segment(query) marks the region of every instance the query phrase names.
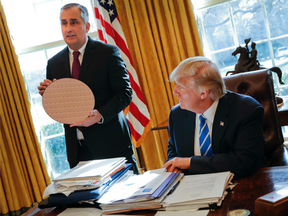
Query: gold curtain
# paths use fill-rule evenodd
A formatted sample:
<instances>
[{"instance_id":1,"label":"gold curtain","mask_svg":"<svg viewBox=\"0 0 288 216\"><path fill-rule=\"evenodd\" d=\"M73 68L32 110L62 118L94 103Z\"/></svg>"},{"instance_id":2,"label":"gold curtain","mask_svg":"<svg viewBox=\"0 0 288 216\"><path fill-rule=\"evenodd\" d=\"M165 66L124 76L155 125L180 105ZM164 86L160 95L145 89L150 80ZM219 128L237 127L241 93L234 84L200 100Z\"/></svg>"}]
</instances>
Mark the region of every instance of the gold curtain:
<instances>
[{"instance_id":1,"label":"gold curtain","mask_svg":"<svg viewBox=\"0 0 288 216\"><path fill-rule=\"evenodd\" d=\"M34 203L42 200L42 195L45 189L50 182L42 156L39 144L35 133L30 110L29 103L24 81L11 39L2 5L0 3L0 94L0 215L19 215Z\"/></svg>"},{"instance_id":2,"label":"gold curtain","mask_svg":"<svg viewBox=\"0 0 288 216\"><path fill-rule=\"evenodd\" d=\"M178 103L177 99L173 94L174 84L168 82L169 75L180 62L188 57L199 56L203 56L202 44L199 35L195 18L193 13L191 0L114 0L120 20L140 83L151 117L153 128L168 119L171 108ZM150 131L139 149L142 165L148 170L162 167L166 160L167 154L168 138L169 138L167 130Z\"/></svg>"}]
</instances>

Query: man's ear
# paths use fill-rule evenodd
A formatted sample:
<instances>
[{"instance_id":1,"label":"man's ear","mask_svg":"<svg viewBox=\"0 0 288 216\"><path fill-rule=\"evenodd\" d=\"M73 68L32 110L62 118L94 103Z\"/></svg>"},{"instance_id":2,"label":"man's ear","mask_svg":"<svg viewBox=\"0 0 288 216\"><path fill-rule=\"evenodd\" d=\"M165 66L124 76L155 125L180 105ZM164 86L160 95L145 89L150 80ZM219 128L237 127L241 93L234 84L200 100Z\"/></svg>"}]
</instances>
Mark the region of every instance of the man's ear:
<instances>
[{"instance_id":1,"label":"man's ear","mask_svg":"<svg viewBox=\"0 0 288 216\"><path fill-rule=\"evenodd\" d=\"M200 90L200 96L202 100L206 98L208 95L210 91L207 87L202 87Z\"/></svg>"},{"instance_id":2,"label":"man's ear","mask_svg":"<svg viewBox=\"0 0 288 216\"><path fill-rule=\"evenodd\" d=\"M86 33L88 33L90 29L90 23L88 21L85 25L86 29Z\"/></svg>"}]
</instances>

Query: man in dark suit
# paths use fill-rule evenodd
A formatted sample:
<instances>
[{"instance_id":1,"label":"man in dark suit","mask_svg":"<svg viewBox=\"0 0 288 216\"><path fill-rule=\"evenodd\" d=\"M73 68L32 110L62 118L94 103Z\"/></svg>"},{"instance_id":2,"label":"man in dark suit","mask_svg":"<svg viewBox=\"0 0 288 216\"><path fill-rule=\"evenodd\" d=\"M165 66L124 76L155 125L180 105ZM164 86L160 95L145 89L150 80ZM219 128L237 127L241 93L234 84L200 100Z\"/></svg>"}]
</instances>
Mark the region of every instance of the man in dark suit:
<instances>
[{"instance_id":1,"label":"man in dark suit","mask_svg":"<svg viewBox=\"0 0 288 216\"><path fill-rule=\"evenodd\" d=\"M47 79L40 83L39 92L42 96L47 87L54 79L69 78L76 77L73 75L74 65L73 53L79 50L78 63L80 67L80 71L78 79L88 85L95 97L95 106L93 111L91 111L89 118L71 125L64 124L68 160L71 168L77 165L79 161L117 157L126 157L127 161L133 164L134 173L138 173L137 165L133 152L129 126L124 114L122 110L126 108L130 103L132 99L132 90L125 64L120 55L119 49L115 46L105 44L101 42L92 40L87 34L90 28L88 20L88 12L87 8L81 5L72 3L66 5L61 8L61 27L64 40L68 46L54 56L48 61L46 75Z\"/></svg>"},{"instance_id":2,"label":"man in dark suit","mask_svg":"<svg viewBox=\"0 0 288 216\"><path fill-rule=\"evenodd\" d=\"M175 81L176 85L174 92L180 103L171 109L169 119L169 139L167 163L163 166L169 171L180 172L184 172L188 174L200 174L226 171L230 171L239 177L253 174L257 169L269 165L264 155L263 117L264 109L256 100L250 97L227 91L219 70L215 64L210 60L204 57L197 56L182 61L170 75L170 81Z\"/></svg>"}]
</instances>

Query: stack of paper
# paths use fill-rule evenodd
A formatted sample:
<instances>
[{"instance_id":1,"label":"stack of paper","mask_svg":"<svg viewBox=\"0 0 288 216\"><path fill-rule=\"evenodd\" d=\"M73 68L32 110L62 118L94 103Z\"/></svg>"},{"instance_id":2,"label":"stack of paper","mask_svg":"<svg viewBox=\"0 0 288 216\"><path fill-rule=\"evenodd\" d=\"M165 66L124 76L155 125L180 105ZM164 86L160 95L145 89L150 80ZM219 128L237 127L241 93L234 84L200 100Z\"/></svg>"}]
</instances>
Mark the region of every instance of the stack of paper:
<instances>
[{"instance_id":1,"label":"stack of paper","mask_svg":"<svg viewBox=\"0 0 288 216\"><path fill-rule=\"evenodd\" d=\"M103 179L119 168L124 165L126 161L125 157L117 157L119 158L114 158L97 160L93 160L86 162L81 162L75 167L65 172L56 178L51 181L55 182L61 182L79 180L94 180L94 181Z\"/></svg>"},{"instance_id":2,"label":"stack of paper","mask_svg":"<svg viewBox=\"0 0 288 216\"><path fill-rule=\"evenodd\" d=\"M101 197L117 180L127 173L131 172L132 164L125 164L126 160L123 156L120 158L115 158L99 160L95 160L81 163L76 167L70 170L52 181L56 181L54 182L45 189L43 197L49 196L39 203L39 208L45 208L49 207L70 205L71 206L79 204L81 202L91 203L94 207L100 205L94 202Z\"/></svg>"},{"instance_id":3,"label":"stack of paper","mask_svg":"<svg viewBox=\"0 0 288 216\"><path fill-rule=\"evenodd\" d=\"M63 193L68 196L75 191L93 189L99 187L111 179L111 175L124 168L126 160L125 157L119 157L117 158L106 159L98 160L94 160L85 162L81 162L75 167L65 172L56 178L52 180L54 182L46 188L43 195L43 198L51 194Z\"/></svg>"},{"instance_id":4,"label":"stack of paper","mask_svg":"<svg viewBox=\"0 0 288 216\"><path fill-rule=\"evenodd\" d=\"M187 210L203 208L207 207L211 207L211 204L216 204L220 206L226 194L226 189L229 183L232 179L234 175L230 172L219 172L221 173L216 173L196 175L188 175L183 177L175 191L165 199L163 207L167 210Z\"/></svg>"},{"instance_id":5,"label":"stack of paper","mask_svg":"<svg viewBox=\"0 0 288 216\"><path fill-rule=\"evenodd\" d=\"M111 187L97 202L100 203L100 206L104 214L108 214L138 210L145 209L160 208L164 199L167 195L173 188L179 182L183 176L183 174L167 172L164 172L164 169L160 169L146 172L142 175L126 175Z\"/></svg>"}]
</instances>

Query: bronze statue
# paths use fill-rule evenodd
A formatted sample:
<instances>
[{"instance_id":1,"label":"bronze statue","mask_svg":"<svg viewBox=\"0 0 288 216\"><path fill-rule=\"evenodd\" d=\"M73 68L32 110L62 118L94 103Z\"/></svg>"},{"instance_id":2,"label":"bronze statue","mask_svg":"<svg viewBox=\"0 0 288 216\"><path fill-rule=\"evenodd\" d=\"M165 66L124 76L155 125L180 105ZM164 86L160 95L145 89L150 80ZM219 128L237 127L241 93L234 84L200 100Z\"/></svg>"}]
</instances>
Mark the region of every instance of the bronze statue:
<instances>
[{"instance_id":1,"label":"bronze statue","mask_svg":"<svg viewBox=\"0 0 288 216\"><path fill-rule=\"evenodd\" d=\"M235 71L227 71L226 76L231 73L232 75L235 74L242 72L252 71L254 70L265 69L264 67L260 67L260 64L258 60L257 61L257 56L256 43L254 42L251 43L251 48L252 48L251 52L249 51L248 44L249 43L251 38L247 39L245 39L245 47L241 47L240 44L232 54L234 57L238 54L240 54L240 56L236 65L235 66ZM280 68L278 67L273 67L268 69L274 72L278 75L279 82L280 84L284 84L285 83L281 80L282 76L282 72Z\"/></svg>"}]
</instances>

